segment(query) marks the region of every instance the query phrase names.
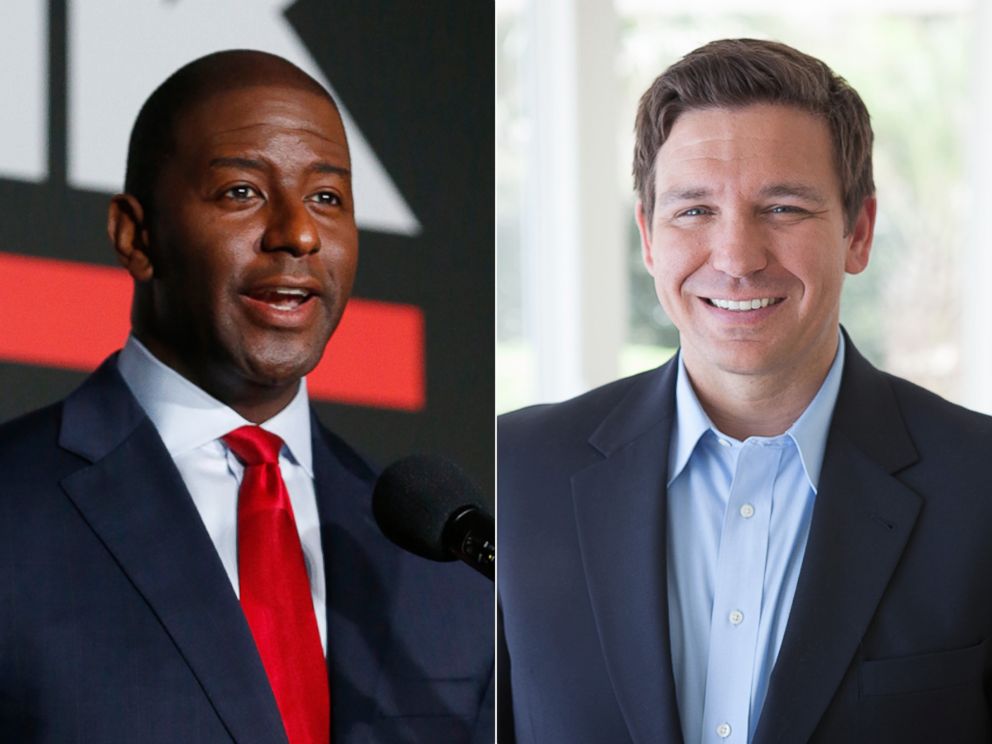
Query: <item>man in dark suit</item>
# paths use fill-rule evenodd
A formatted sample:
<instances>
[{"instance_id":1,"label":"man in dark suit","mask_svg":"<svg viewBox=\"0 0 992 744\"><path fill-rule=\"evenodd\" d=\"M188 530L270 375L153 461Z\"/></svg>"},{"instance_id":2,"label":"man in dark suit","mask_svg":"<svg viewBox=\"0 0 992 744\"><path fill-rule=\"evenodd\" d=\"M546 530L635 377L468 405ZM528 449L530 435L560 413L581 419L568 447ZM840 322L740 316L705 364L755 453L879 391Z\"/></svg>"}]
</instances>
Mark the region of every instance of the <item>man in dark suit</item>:
<instances>
[{"instance_id":1,"label":"man in dark suit","mask_svg":"<svg viewBox=\"0 0 992 744\"><path fill-rule=\"evenodd\" d=\"M681 742L988 742L991 737L989 640L992 630L992 500L987 462L992 448L992 421L873 368L839 327L839 297L844 276L867 266L875 217L869 116L856 92L821 62L779 43L730 39L699 48L662 74L640 100L634 168L643 256L663 306L681 333L679 355L657 370L623 379L557 405L531 407L502 417L499 434L501 681L501 740L545 744Z\"/></svg>"},{"instance_id":2,"label":"man in dark suit","mask_svg":"<svg viewBox=\"0 0 992 744\"><path fill-rule=\"evenodd\" d=\"M368 508L374 472L354 451L320 424L309 408L303 377L317 362L347 303L358 260L348 145L335 103L319 84L284 60L257 51L210 54L175 73L146 102L132 132L125 192L112 200L107 226L118 256L135 281L131 338L65 401L0 427L0 739L14 742L422 742L492 742L492 603L488 584L465 567L435 564L402 552L378 533Z\"/></svg>"}]
</instances>

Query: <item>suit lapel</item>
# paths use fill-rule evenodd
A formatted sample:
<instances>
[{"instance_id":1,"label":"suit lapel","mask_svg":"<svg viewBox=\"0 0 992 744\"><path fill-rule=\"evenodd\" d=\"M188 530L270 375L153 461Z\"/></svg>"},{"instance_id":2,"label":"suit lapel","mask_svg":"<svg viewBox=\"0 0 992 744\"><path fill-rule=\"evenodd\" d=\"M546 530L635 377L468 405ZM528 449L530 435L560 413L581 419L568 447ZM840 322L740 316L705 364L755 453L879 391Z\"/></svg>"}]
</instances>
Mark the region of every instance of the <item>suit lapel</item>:
<instances>
[{"instance_id":1,"label":"suit lapel","mask_svg":"<svg viewBox=\"0 0 992 744\"><path fill-rule=\"evenodd\" d=\"M385 539L374 522L369 504L373 474L346 446L324 430L315 414L312 419L315 483L320 518L327 593L327 639L332 711L333 738L342 739L357 725L374 719L376 701L374 696L389 638L388 629L391 618L390 595L383 582L395 572L399 553L391 550L373 553L371 546L383 544Z\"/></svg>"},{"instance_id":2,"label":"suit lapel","mask_svg":"<svg viewBox=\"0 0 992 744\"><path fill-rule=\"evenodd\" d=\"M754 739L756 744L804 742L812 735L849 666L903 552L921 506L921 498L892 475L918 459L906 430L894 394L885 378L861 357L848 339L844 375L829 435L808 543L788 623Z\"/></svg>"},{"instance_id":3,"label":"suit lapel","mask_svg":"<svg viewBox=\"0 0 992 744\"><path fill-rule=\"evenodd\" d=\"M574 509L585 576L601 646L613 689L634 743L682 741L672 670L667 599L666 540L666 493L668 448L674 409L675 362L671 362L660 370L642 377L590 438L590 444L603 455L603 459L573 475L572 482Z\"/></svg>"},{"instance_id":4,"label":"suit lapel","mask_svg":"<svg viewBox=\"0 0 992 744\"><path fill-rule=\"evenodd\" d=\"M258 654L235 593L180 476L154 428L131 395L116 370L115 358L111 358L65 403L60 445L88 459L91 463L62 480L63 488L165 628L235 741L285 741L281 721Z\"/></svg>"}]
</instances>

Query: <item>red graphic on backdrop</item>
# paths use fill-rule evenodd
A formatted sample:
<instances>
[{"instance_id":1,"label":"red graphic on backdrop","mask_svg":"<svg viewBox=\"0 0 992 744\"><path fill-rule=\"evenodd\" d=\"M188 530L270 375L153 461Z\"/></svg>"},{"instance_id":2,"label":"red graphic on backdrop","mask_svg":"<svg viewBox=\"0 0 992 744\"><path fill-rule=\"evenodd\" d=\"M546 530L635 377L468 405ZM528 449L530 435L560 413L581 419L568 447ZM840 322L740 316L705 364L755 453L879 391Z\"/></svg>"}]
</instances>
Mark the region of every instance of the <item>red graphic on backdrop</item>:
<instances>
[{"instance_id":1,"label":"red graphic on backdrop","mask_svg":"<svg viewBox=\"0 0 992 744\"><path fill-rule=\"evenodd\" d=\"M128 334L132 281L123 269L58 260L37 258L0 252L0 360L32 365L91 371L111 352L121 347ZM418 307L404 304L352 299L318 367L307 377L309 393L313 398L365 406L412 411L422 410L426 403L424 354L425 338L423 311Z\"/></svg>"}]
</instances>

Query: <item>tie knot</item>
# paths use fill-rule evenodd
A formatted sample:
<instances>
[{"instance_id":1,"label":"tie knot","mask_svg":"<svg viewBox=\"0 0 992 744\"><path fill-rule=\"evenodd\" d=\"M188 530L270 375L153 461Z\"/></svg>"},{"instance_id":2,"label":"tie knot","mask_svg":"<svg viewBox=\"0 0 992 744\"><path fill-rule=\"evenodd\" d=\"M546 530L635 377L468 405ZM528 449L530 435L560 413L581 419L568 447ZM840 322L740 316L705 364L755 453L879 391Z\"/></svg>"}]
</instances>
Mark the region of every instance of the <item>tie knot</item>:
<instances>
[{"instance_id":1,"label":"tie knot","mask_svg":"<svg viewBox=\"0 0 992 744\"><path fill-rule=\"evenodd\" d=\"M283 441L279 436L254 425L247 425L232 431L222 438L226 444L236 456L240 460L247 466L257 465L269 463L277 463Z\"/></svg>"}]
</instances>

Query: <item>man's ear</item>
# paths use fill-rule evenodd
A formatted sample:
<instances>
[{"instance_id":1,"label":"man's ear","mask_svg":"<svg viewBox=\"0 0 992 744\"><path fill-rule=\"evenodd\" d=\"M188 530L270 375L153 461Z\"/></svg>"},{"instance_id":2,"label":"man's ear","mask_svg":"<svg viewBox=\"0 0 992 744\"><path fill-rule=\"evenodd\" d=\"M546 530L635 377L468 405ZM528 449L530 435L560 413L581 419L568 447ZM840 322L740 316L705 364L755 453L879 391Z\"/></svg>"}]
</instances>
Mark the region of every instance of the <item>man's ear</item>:
<instances>
[{"instance_id":1,"label":"man's ear","mask_svg":"<svg viewBox=\"0 0 992 744\"><path fill-rule=\"evenodd\" d=\"M119 262L137 282L148 282L152 277L154 272L148 249L148 231L144 221L144 210L137 198L129 194L118 194L112 198L109 206L107 226L108 234L117 254Z\"/></svg>"},{"instance_id":2,"label":"man's ear","mask_svg":"<svg viewBox=\"0 0 992 744\"><path fill-rule=\"evenodd\" d=\"M649 218L646 214L643 207L642 201L638 198L635 208L635 218L641 238L642 258L644 265L649 273L654 277L654 260L651 239L651 226L649 223Z\"/></svg>"},{"instance_id":3,"label":"man's ear","mask_svg":"<svg viewBox=\"0 0 992 744\"><path fill-rule=\"evenodd\" d=\"M871 250L877 209L877 201L875 197L867 197L864 202L851 231L849 238L851 242L848 247L845 263L845 271L851 275L860 273L867 267Z\"/></svg>"}]
</instances>

